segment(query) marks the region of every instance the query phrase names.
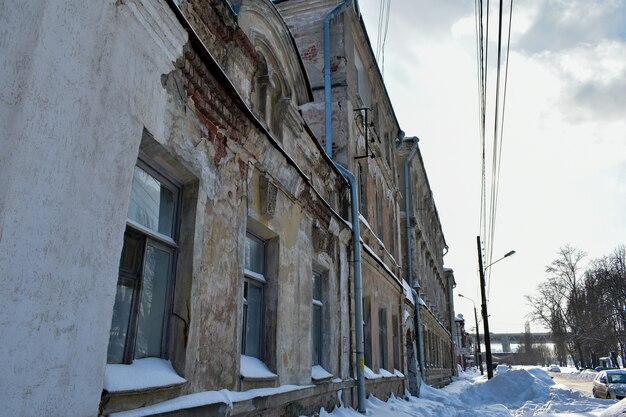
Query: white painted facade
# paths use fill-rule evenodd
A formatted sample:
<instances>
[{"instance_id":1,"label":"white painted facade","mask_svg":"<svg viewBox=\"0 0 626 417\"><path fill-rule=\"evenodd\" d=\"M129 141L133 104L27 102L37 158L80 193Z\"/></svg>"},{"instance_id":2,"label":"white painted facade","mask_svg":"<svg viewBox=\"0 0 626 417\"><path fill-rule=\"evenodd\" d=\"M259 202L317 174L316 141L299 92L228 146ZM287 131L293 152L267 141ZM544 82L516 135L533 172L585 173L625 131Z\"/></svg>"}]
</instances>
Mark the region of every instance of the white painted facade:
<instances>
[{"instance_id":1,"label":"white painted facade","mask_svg":"<svg viewBox=\"0 0 626 417\"><path fill-rule=\"evenodd\" d=\"M41 1L3 2L0 6L0 117L2 151L0 155L0 269L2 310L0 314L0 355L6 362L0 377L0 414L8 416L97 416L102 387L110 325L120 258L107 255L121 252L133 169L144 126L158 139L165 137L172 122L171 104L161 83L161 75L171 72L187 36L164 3L131 1L119 2Z\"/></svg>"}]
</instances>

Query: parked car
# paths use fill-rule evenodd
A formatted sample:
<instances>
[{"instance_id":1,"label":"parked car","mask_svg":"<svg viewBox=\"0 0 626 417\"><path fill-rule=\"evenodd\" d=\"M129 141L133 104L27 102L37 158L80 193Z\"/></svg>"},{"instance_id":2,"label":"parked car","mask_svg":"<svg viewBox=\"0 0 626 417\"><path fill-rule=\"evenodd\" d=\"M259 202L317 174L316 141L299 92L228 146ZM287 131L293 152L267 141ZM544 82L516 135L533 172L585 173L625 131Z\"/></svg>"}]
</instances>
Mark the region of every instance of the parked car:
<instances>
[{"instance_id":1,"label":"parked car","mask_svg":"<svg viewBox=\"0 0 626 417\"><path fill-rule=\"evenodd\" d=\"M606 370L600 371L593 382L592 395L597 398L616 399L622 399L626 397L626 369L614 369L612 370Z\"/></svg>"},{"instance_id":2,"label":"parked car","mask_svg":"<svg viewBox=\"0 0 626 417\"><path fill-rule=\"evenodd\" d=\"M501 374L506 372L510 370L510 366L506 364L500 364L495 368L495 372L498 374Z\"/></svg>"},{"instance_id":3,"label":"parked car","mask_svg":"<svg viewBox=\"0 0 626 417\"><path fill-rule=\"evenodd\" d=\"M555 364L552 364L548 366L548 371L551 372L561 372L561 370L559 366Z\"/></svg>"}]
</instances>

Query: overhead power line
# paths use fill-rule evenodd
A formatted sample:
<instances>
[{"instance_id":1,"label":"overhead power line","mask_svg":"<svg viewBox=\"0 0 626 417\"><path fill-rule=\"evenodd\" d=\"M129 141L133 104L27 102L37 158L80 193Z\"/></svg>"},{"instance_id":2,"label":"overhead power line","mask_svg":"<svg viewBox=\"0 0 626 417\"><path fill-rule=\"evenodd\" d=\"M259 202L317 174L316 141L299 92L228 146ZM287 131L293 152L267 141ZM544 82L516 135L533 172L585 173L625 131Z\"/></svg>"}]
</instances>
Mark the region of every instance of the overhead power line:
<instances>
[{"instance_id":1,"label":"overhead power line","mask_svg":"<svg viewBox=\"0 0 626 417\"><path fill-rule=\"evenodd\" d=\"M513 0L510 1L506 57L503 83L501 74L502 62L503 0L499 0L498 21L498 32L495 89L495 97L493 110L494 120L493 136L491 140L491 157L489 195L487 195L487 138L486 121L487 115L491 113L487 108L488 86L488 74L489 62L488 58L489 44L489 23L490 9L489 0L484 5L482 0L475 0L475 10L476 32L479 110L479 126L481 170L481 194L479 228L479 234L483 238L485 262L489 264L492 258L496 233L499 190L502 161L502 150L506 104L510 47ZM491 270L487 276L490 285Z\"/></svg>"}]
</instances>

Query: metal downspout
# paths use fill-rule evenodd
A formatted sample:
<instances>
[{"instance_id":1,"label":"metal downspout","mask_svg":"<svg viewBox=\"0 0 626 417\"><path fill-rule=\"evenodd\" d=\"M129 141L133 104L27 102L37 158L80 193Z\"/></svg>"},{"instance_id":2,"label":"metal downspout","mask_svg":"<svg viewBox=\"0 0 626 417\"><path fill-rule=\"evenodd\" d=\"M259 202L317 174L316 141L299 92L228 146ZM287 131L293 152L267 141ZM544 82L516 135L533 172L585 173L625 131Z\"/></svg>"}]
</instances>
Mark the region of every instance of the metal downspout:
<instances>
[{"instance_id":1,"label":"metal downspout","mask_svg":"<svg viewBox=\"0 0 626 417\"><path fill-rule=\"evenodd\" d=\"M420 299L415 288L419 287L418 279L413 277L412 258L412 253L410 227L410 209L411 193L410 184L409 165L412 159L417 153L419 138L413 137L411 138L405 138L403 142L407 141L411 139L414 141L414 147L409 155L406 159L404 165L405 193L405 216L406 230L407 260L407 271L409 283L411 284L413 296L415 300L415 330L417 349L418 363L419 363L421 379L425 381L425 373L423 361L424 354L423 350L420 311Z\"/></svg>"},{"instance_id":2,"label":"metal downspout","mask_svg":"<svg viewBox=\"0 0 626 417\"><path fill-rule=\"evenodd\" d=\"M351 194L352 229L355 297L355 323L356 343L358 412L365 414L366 410L365 404L364 357L363 311L361 268L361 243L359 217L358 191L354 175L347 169L333 161L335 165L347 180L350 186ZM332 102L330 56L330 23L331 19L347 8L352 5L352 0L346 0L332 9L326 14L323 25L324 47L324 80L325 102L325 147L327 155L332 159L332 144L333 140L332 129Z\"/></svg>"},{"instance_id":3,"label":"metal downspout","mask_svg":"<svg viewBox=\"0 0 626 417\"><path fill-rule=\"evenodd\" d=\"M358 204L358 194L356 180L353 174L341 165L334 163L348 181L350 186L351 194L351 200L353 252L354 274L355 298L356 353L357 367L357 382L358 410L361 414L366 412L365 405L364 357L363 313L362 287L361 272L361 253L360 230Z\"/></svg>"}]
</instances>

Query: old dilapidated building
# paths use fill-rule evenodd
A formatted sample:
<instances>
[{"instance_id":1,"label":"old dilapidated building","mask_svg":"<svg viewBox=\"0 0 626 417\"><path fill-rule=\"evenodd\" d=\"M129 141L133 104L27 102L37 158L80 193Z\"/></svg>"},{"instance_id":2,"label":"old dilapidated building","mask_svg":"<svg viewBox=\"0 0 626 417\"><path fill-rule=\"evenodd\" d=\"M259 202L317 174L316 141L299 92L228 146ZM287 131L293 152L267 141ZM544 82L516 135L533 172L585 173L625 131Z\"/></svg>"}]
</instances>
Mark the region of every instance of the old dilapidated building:
<instances>
[{"instance_id":1,"label":"old dilapidated building","mask_svg":"<svg viewBox=\"0 0 626 417\"><path fill-rule=\"evenodd\" d=\"M407 388L404 375L406 356L403 339L404 301L406 294L403 288L398 211L399 190L397 185L396 144L402 134L378 67L356 2L339 3L331 1L288 0L275 2L294 35L314 92L314 101L302 107L304 117L333 159L349 169L357 179L361 228L363 271L364 357L369 391L384 395L389 392L400 394Z\"/></svg>"},{"instance_id":2,"label":"old dilapidated building","mask_svg":"<svg viewBox=\"0 0 626 417\"><path fill-rule=\"evenodd\" d=\"M398 153L398 163L404 166L400 178L405 187L402 216L405 226L402 230L402 236L406 244L406 264L419 308L417 313L419 325L415 336L418 346L417 359L423 365L421 369L422 376L428 385L441 386L448 384L455 371L455 356L453 340L454 316L453 290L456 285L453 270L444 267L443 258L448 249L419 147L419 139L416 137L405 140L402 145L403 151Z\"/></svg>"},{"instance_id":3,"label":"old dilapidated building","mask_svg":"<svg viewBox=\"0 0 626 417\"><path fill-rule=\"evenodd\" d=\"M337 3L332 1L127 0L99 3L37 1L4 8L1 17L7 39L1 43L3 88L0 104L4 151L0 155L0 273L2 278L1 353L11 361L0 377L0 398L7 415L91 416L121 413L177 415L304 415L345 402L355 406L357 369L364 365L367 391L383 397L403 393L416 378L417 346L413 337L415 305L404 265L398 153L404 139L376 63L356 3L348 2L329 24L332 53L324 55L323 22ZM439 287L426 297L426 286L438 284L443 238L437 218L432 237L423 237L423 251L433 258L430 271L423 270L422 297L426 300L424 329L445 336L445 310ZM360 223L363 295L364 364L358 363L353 233L355 220ZM348 169L357 179L360 219L350 215L350 186L340 169ZM327 127L324 89L329 86L331 128ZM330 61L327 78L323 72L325 55Z\"/></svg>"},{"instance_id":4,"label":"old dilapidated building","mask_svg":"<svg viewBox=\"0 0 626 417\"><path fill-rule=\"evenodd\" d=\"M310 412L337 402L336 390L353 385L350 350L348 226L339 213L346 182L311 133L297 108L312 100L312 92L291 35L271 1L253 1L237 4L237 12L225 1L148 2L136 1L84 5L72 4L11 8L8 19L17 48L8 52L3 68L10 87L1 106L6 136L2 167L2 276L8 293L2 298L11 316L2 313L3 351L13 364L2 377L2 404L8 414L97 416L161 403L190 394L223 390L253 393L235 402L227 397L193 403L205 412L244 414L252 410L293 414ZM287 386L298 389L277 389L269 403L259 404L254 388ZM33 29L39 36L25 36ZM25 369L26 362L39 364Z\"/></svg>"}]
</instances>

